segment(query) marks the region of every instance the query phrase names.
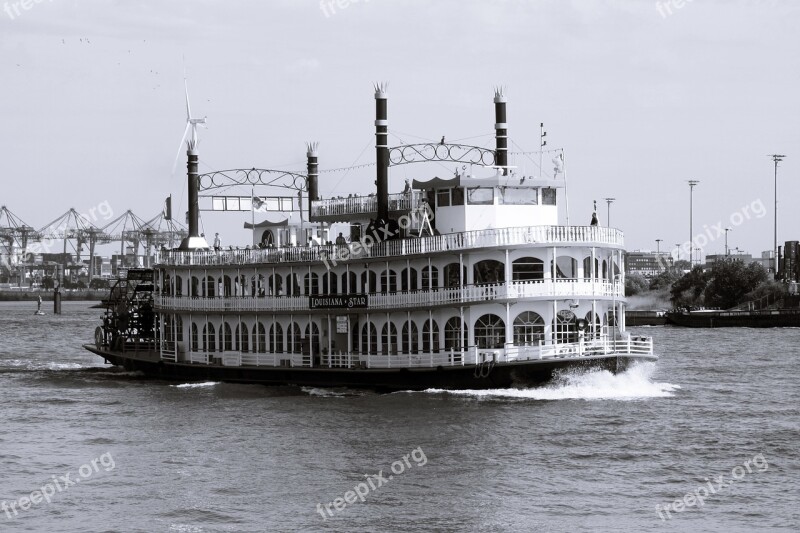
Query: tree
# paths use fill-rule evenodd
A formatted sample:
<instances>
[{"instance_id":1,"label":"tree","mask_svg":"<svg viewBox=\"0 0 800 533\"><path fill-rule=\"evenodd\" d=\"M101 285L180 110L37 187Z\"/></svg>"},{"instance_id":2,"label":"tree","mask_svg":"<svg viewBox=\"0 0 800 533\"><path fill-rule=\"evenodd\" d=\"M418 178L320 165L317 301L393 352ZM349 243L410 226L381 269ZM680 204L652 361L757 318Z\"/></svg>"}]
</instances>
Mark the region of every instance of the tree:
<instances>
[{"instance_id":1,"label":"tree","mask_svg":"<svg viewBox=\"0 0 800 533\"><path fill-rule=\"evenodd\" d=\"M679 271L690 270L691 270L692 266L690 262L687 260L679 260L681 259L674 261L673 268Z\"/></svg>"},{"instance_id":2,"label":"tree","mask_svg":"<svg viewBox=\"0 0 800 533\"><path fill-rule=\"evenodd\" d=\"M674 306L678 307L702 305L703 301L702 297L707 285L709 277L704 271L701 266L696 266L692 270L681 277L673 283L671 290L671 300Z\"/></svg>"},{"instance_id":3,"label":"tree","mask_svg":"<svg viewBox=\"0 0 800 533\"><path fill-rule=\"evenodd\" d=\"M90 283L90 289L109 289L109 282L107 279L97 278L93 278Z\"/></svg>"},{"instance_id":4,"label":"tree","mask_svg":"<svg viewBox=\"0 0 800 533\"><path fill-rule=\"evenodd\" d=\"M682 272L675 268L671 268L666 270L650 281L649 290L658 290L670 288L676 281L682 277Z\"/></svg>"},{"instance_id":5,"label":"tree","mask_svg":"<svg viewBox=\"0 0 800 533\"><path fill-rule=\"evenodd\" d=\"M640 274L633 273L626 276L625 287L625 296L632 296L647 290L649 285L646 279Z\"/></svg>"},{"instance_id":6,"label":"tree","mask_svg":"<svg viewBox=\"0 0 800 533\"><path fill-rule=\"evenodd\" d=\"M710 271L710 278L705 289L705 301L707 305L727 309L735 306L746 301L746 295L752 292L762 283L766 282L768 278L767 272L760 263L752 263L746 266L742 261L728 260L714 262Z\"/></svg>"}]
</instances>

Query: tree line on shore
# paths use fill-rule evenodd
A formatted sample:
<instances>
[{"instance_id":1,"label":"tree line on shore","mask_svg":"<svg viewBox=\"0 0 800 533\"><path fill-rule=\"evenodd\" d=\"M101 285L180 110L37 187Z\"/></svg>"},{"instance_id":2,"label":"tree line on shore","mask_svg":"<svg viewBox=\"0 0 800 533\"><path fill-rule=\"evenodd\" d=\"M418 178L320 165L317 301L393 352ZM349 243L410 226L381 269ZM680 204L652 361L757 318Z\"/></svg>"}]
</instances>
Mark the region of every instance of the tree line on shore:
<instances>
[{"instance_id":1,"label":"tree line on shore","mask_svg":"<svg viewBox=\"0 0 800 533\"><path fill-rule=\"evenodd\" d=\"M674 308L699 307L729 309L750 301L757 301L767 297L780 298L788 292L785 284L773 280L768 271L759 263L744 264L742 261L727 260L714 262L709 269L699 265L687 270L691 265L686 261L677 261L674 266L649 280L638 274L626 275L626 296L656 294L668 300Z\"/></svg>"}]
</instances>

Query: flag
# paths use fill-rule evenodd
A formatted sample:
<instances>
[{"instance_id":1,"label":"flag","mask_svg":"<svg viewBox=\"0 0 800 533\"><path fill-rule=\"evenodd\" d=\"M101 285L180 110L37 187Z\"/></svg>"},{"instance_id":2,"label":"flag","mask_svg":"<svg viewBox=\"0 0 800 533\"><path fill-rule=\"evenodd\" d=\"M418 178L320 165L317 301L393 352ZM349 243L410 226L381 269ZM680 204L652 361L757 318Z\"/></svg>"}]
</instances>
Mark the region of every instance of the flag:
<instances>
[{"instance_id":1,"label":"flag","mask_svg":"<svg viewBox=\"0 0 800 533\"><path fill-rule=\"evenodd\" d=\"M253 196L252 200L253 212L266 212L267 210L266 202L265 202L260 198L256 196Z\"/></svg>"},{"instance_id":2,"label":"flag","mask_svg":"<svg viewBox=\"0 0 800 533\"><path fill-rule=\"evenodd\" d=\"M163 218L166 220L171 220L171 195L165 199L163 211Z\"/></svg>"}]
</instances>

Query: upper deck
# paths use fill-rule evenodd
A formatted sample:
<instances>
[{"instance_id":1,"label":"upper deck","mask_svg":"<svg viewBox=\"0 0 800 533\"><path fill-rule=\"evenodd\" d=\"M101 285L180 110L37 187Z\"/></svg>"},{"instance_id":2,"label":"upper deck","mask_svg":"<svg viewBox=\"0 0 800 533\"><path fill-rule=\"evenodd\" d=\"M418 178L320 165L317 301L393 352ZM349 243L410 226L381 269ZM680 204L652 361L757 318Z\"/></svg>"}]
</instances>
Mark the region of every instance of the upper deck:
<instances>
[{"instance_id":1,"label":"upper deck","mask_svg":"<svg viewBox=\"0 0 800 533\"><path fill-rule=\"evenodd\" d=\"M262 249L234 249L217 252L206 250L189 251L161 250L156 257L156 265L183 266L250 265L271 265L291 263L308 264L336 261L341 262L380 258L387 259L443 253L470 251L481 249L550 246L594 246L617 249L623 249L624 245L622 232L613 228L594 226L528 226L477 230L431 236L407 238L373 243L359 242L342 245L306 246L292 246Z\"/></svg>"}]
</instances>

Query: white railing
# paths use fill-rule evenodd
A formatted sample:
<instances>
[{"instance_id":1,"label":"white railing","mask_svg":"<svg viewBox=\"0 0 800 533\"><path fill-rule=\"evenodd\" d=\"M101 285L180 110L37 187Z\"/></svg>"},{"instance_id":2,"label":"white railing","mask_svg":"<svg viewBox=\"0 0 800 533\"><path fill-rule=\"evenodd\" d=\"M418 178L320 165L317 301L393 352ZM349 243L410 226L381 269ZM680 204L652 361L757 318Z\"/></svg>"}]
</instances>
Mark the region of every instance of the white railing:
<instances>
[{"instance_id":1,"label":"white railing","mask_svg":"<svg viewBox=\"0 0 800 533\"><path fill-rule=\"evenodd\" d=\"M372 214L377 212L377 196L372 196L360 196L344 198L335 198L311 201L311 217ZM397 193L388 195L388 205L389 211L410 211L421 202L424 197L423 193L419 191L415 191L408 193Z\"/></svg>"},{"instance_id":2,"label":"white railing","mask_svg":"<svg viewBox=\"0 0 800 533\"><path fill-rule=\"evenodd\" d=\"M204 266L227 265L324 262L328 264L368 258L385 258L453 251L486 248L522 246L536 244L586 244L623 247L623 235L618 229L596 226L531 226L521 227L478 230L426 237L400 239L374 243L368 246L358 242L346 245L302 246L261 249L241 249L214 251L194 251L160 250L156 256L156 263L162 265Z\"/></svg>"},{"instance_id":3,"label":"white railing","mask_svg":"<svg viewBox=\"0 0 800 533\"><path fill-rule=\"evenodd\" d=\"M387 293L368 294L369 310L393 309L407 307L470 303L483 301L565 297L574 298L607 297L624 298L624 285L619 282L598 281L589 279L559 279L555 280L515 281L498 284ZM195 298L184 296L168 296L162 295L156 297L156 308L160 310L197 311L225 311L238 312L243 311L292 312L309 310L309 296L234 296L210 298Z\"/></svg>"},{"instance_id":4,"label":"white railing","mask_svg":"<svg viewBox=\"0 0 800 533\"><path fill-rule=\"evenodd\" d=\"M282 353L223 352L219 353L188 352L186 362L205 364L220 364L224 366L307 367L362 369L385 368L434 368L440 366L458 366L569 358L586 358L609 355L653 356L653 338L625 336L617 339L605 337L572 343L520 346L508 345L504 348L481 349L474 346L466 350L455 350L427 353L383 355L379 354L336 354L319 356L319 363L312 365L312 357L306 354Z\"/></svg>"}]
</instances>

